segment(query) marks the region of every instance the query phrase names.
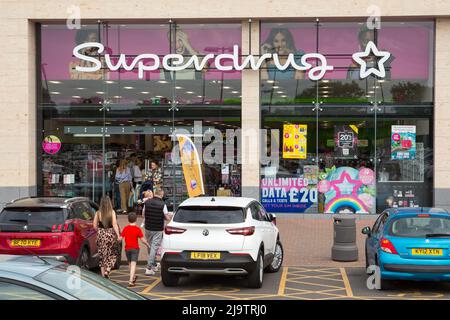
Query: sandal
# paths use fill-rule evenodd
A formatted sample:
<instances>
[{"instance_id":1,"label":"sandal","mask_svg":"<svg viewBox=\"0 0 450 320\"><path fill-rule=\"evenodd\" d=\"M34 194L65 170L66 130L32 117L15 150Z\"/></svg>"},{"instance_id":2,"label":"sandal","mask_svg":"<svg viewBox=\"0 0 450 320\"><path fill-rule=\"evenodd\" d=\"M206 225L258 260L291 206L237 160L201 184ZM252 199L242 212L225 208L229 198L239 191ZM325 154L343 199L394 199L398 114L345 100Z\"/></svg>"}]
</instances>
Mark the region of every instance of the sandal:
<instances>
[{"instance_id":1,"label":"sandal","mask_svg":"<svg viewBox=\"0 0 450 320\"><path fill-rule=\"evenodd\" d=\"M128 287L135 287L136 285L137 276L135 276L133 280L133 281L128 283Z\"/></svg>"}]
</instances>

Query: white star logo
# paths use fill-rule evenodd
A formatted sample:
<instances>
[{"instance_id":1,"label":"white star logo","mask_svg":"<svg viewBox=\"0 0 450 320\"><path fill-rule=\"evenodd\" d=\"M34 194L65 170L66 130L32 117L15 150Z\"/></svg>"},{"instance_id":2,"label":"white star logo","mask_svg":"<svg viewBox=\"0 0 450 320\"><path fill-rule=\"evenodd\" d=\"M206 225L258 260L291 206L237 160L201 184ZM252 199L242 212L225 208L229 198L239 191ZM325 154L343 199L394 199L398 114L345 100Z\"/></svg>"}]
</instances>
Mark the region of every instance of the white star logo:
<instances>
[{"instance_id":1,"label":"white star logo","mask_svg":"<svg viewBox=\"0 0 450 320\"><path fill-rule=\"evenodd\" d=\"M372 41L369 41L366 47L364 52L357 52L352 55L353 60L361 66L360 71L360 78L363 79L367 77L373 73L375 75L381 78L385 78L385 71L384 64L389 58L391 54L386 51L379 51L376 46ZM363 58L370 56L370 52L373 52L373 55L377 57L382 57L378 61L378 68L371 67L367 70L367 62Z\"/></svg>"}]
</instances>

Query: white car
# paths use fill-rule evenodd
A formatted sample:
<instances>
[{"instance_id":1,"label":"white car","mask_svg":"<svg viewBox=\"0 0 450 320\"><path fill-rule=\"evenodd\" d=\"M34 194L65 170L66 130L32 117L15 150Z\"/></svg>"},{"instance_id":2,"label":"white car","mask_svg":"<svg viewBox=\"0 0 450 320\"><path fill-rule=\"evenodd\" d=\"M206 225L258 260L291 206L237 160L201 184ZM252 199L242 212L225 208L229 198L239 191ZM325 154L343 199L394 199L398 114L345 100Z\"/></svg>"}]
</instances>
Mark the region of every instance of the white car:
<instances>
[{"instance_id":1,"label":"white car","mask_svg":"<svg viewBox=\"0 0 450 320\"><path fill-rule=\"evenodd\" d=\"M254 199L241 197L199 197L186 200L179 206L172 220L165 228L162 244L161 257L161 273L163 285L172 286L177 285L180 276L192 274L211 274L247 276L249 287L258 288L262 287L264 270L268 272L276 272L280 269L283 259L283 249L280 239L279 231L276 225L276 216L266 212L262 205Z\"/></svg>"}]
</instances>

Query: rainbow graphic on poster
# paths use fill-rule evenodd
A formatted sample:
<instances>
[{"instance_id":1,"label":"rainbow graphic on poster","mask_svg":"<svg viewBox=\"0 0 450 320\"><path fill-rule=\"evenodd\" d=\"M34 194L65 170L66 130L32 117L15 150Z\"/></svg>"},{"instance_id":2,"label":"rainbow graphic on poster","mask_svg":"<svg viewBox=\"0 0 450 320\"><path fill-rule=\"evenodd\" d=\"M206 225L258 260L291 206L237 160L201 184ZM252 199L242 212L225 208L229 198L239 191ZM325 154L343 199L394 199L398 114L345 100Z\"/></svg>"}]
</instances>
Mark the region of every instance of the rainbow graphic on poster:
<instances>
[{"instance_id":1,"label":"rainbow graphic on poster","mask_svg":"<svg viewBox=\"0 0 450 320\"><path fill-rule=\"evenodd\" d=\"M368 168L363 168L357 169L350 167L342 167L334 168L327 168L320 176L321 180L318 184L318 191L325 195L324 208L324 213L375 213L375 175L372 169Z\"/></svg>"},{"instance_id":2,"label":"rainbow graphic on poster","mask_svg":"<svg viewBox=\"0 0 450 320\"><path fill-rule=\"evenodd\" d=\"M367 213L370 211L363 202L359 199L353 196L343 196L345 197L334 198L326 205L325 209L325 213L334 213L338 211L343 214L346 210L350 211L347 213Z\"/></svg>"}]
</instances>

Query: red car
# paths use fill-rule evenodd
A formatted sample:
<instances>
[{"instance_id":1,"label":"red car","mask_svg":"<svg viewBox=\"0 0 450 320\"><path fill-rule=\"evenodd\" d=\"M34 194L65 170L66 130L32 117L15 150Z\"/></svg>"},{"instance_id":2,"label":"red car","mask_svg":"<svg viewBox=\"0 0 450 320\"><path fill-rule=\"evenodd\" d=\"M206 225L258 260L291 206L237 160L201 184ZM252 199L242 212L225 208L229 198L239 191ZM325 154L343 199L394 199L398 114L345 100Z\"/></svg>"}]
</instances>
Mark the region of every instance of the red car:
<instances>
[{"instance_id":1,"label":"red car","mask_svg":"<svg viewBox=\"0 0 450 320\"><path fill-rule=\"evenodd\" d=\"M98 257L96 241L97 233L93 226L93 219L98 206L87 198L59 198L34 197L19 199L11 202L6 205L0 214L0 254L27 255L33 254L41 256L54 256L84 268L92 268L98 266Z\"/></svg>"}]
</instances>

